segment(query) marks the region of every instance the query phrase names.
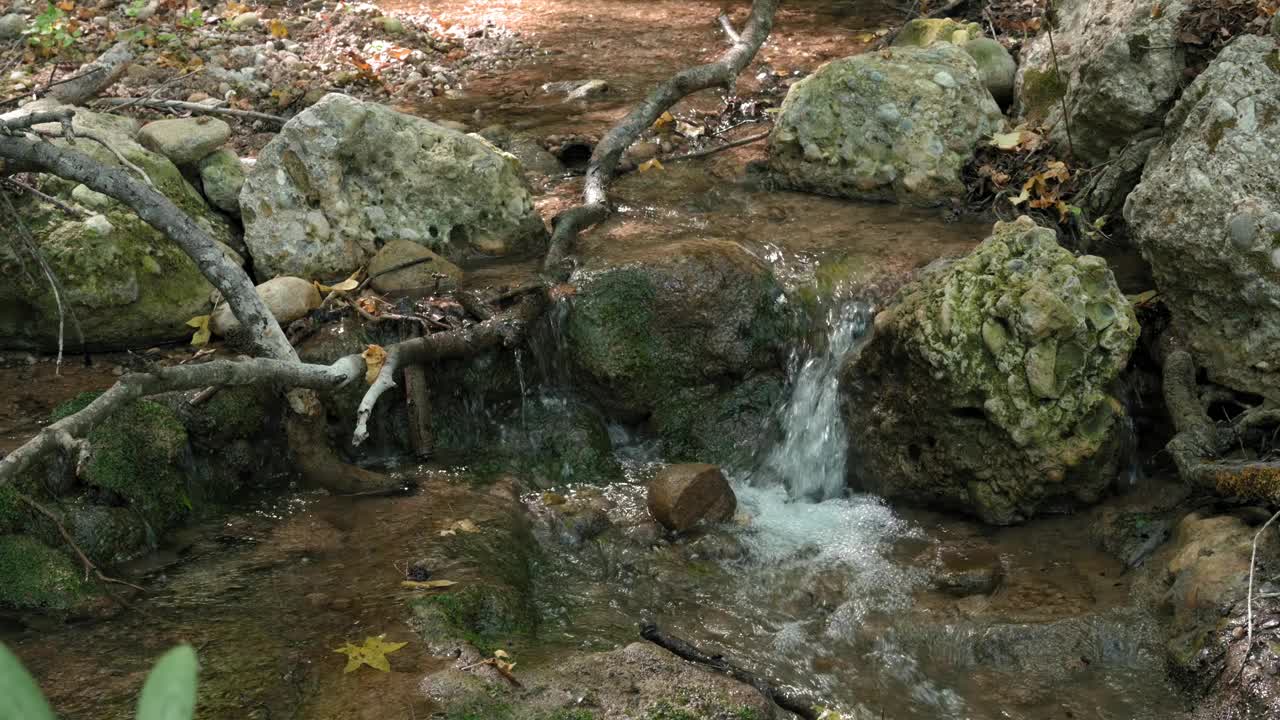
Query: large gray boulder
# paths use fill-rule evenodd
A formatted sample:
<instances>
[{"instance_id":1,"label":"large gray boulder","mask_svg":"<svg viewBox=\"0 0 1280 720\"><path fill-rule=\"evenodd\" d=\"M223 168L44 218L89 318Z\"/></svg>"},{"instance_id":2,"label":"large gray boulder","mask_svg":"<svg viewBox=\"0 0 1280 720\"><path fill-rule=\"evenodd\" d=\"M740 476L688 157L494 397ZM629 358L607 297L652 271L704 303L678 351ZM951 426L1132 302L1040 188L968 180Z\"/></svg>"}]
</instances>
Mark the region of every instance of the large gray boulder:
<instances>
[{"instance_id":1,"label":"large gray boulder","mask_svg":"<svg viewBox=\"0 0 1280 720\"><path fill-rule=\"evenodd\" d=\"M60 209L24 196L15 199L19 212L40 253L60 282L66 314L62 329L65 347L78 347L75 318L87 346L93 349L119 349L181 339L193 333L186 320L209 312L211 287L191 259L174 243L138 218L133 211L106 196L49 176L41 181L44 190L82 209L87 217L72 217ZM8 280L0 286L0 346L49 349L57 347L59 332L58 299L31 256L17 253L15 243L0 243L0 271ZM222 244L235 242L226 223L211 209L170 160L141 146L135 139L139 128L133 119L77 109L74 128L100 136L129 161L146 172L154 186ZM78 141L74 148L105 164L119 166L116 156L96 142ZM57 107L56 101L41 100L16 112Z\"/></svg>"},{"instance_id":2,"label":"large gray boulder","mask_svg":"<svg viewBox=\"0 0 1280 720\"><path fill-rule=\"evenodd\" d=\"M1263 36L1242 36L1229 45L1186 90L1167 120L1166 137L1153 152L1140 182L1125 205L1125 214L1143 256L1148 260L1157 286L1193 356L1215 382L1280 401L1280 163L1280 62L1275 42Z\"/></svg>"},{"instance_id":3,"label":"large gray boulder","mask_svg":"<svg viewBox=\"0 0 1280 720\"><path fill-rule=\"evenodd\" d=\"M971 513L991 524L1022 522L1043 508L1094 502L1114 478L1124 411L1109 388L1126 364L1140 331L1133 311L1101 257L1076 257L1056 244L1055 233L1024 217L996 225L992 235L963 260L932 265L921 278L906 286L876 318L873 338L846 366L843 383L856 484L889 497Z\"/></svg>"},{"instance_id":4,"label":"large gray boulder","mask_svg":"<svg viewBox=\"0 0 1280 720\"><path fill-rule=\"evenodd\" d=\"M980 142L1001 129L1005 120L967 52L946 42L925 48L895 47L889 52L859 55L830 62L790 89L769 141L769 165L779 183L786 187L837 196L928 205L939 204L964 192L961 171Z\"/></svg>"},{"instance_id":5,"label":"large gray boulder","mask_svg":"<svg viewBox=\"0 0 1280 720\"><path fill-rule=\"evenodd\" d=\"M179 166L192 166L222 146L230 138L230 126L224 121L213 117L200 116L198 117L160 120L151 122L142 127L138 135L139 142L148 149L163 155Z\"/></svg>"},{"instance_id":6,"label":"large gray boulder","mask_svg":"<svg viewBox=\"0 0 1280 720\"><path fill-rule=\"evenodd\" d=\"M1157 127L1183 82L1184 54L1178 38L1178 19L1189 5L1185 0L1162 1L1156 14L1150 0L1065 0L1055 4L1054 38L1043 32L1025 45L1020 60L1016 90L1019 118L1051 127L1051 139L1067 147L1068 124L1063 117L1063 99L1069 114L1071 144L1077 157L1092 164L1107 160L1112 150L1123 147L1131 137L1145 129Z\"/></svg>"},{"instance_id":7,"label":"large gray boulder","mask_svg":"<svg viewBox=\"0 0 1280 720\"><path fill-rule=\"evenodd\" d=\"M339 94L331 94L290 120L263 150L245 182L240 199L246 241L261 279L284 273L311 278L347 276L374 255L382 244L394 240L414 241L456 262L470 257L521 254L543 248L547 233L535 210L518 162L478 137L442 127L430 121Z\"/></svg>"}]
</instances>

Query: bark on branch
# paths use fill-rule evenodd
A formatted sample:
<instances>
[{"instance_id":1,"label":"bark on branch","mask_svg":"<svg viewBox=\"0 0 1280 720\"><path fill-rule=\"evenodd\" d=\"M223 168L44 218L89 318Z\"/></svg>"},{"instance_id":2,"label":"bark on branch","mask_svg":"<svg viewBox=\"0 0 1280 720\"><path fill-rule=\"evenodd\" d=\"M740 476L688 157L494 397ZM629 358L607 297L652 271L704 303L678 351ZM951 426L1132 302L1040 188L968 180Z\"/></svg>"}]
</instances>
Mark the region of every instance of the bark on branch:
<instances>
[{"instance_id":1,"label":"bark on branch","mask_svg":"<svg viewBox=\"0 0 1280 720\"><path fill-rule=\"evenodd\" d=\"M98 94L116 81L134 59L134 55L128 41L122 41L117 43L92 62L82 67L73 80L61 83L49 89L48 95L64 104L73 105L80 105Z\"/></svg>"},{"instance_id":2,"label":"bark on branch","mask_svg":"<svg viewBox=\"0 0 1280 720\"><path fill-rule=\"evenodd\" d=\"M574 242L581 231L608 218L607 187L616 174L618 165L625 150L664 112L691 93L713 87L731 87L736 78L751 61L770 33L779 0L755 0L745 28L722 55L714 62L685 69L657 87L621 121L610 130L595 148L588 165L583 204L564 213L555 220L553 234L543 268L544 272L558 279L564 279L570 274L566 263Z\"/></svg>"},{"instance_id":3,"label":"bark on branch","mask_svg":"<svg viewBox=\"0 0 1280 720\"><path fill-rule=\"evenodd\" d=\"M682 639L665 633L654 623L641 624L641 637L663 648L684 659L730 676L757 689L777 706L806 720L818 720L819 708L814 700L803 693L789 688L776 687L765 679L733 664L721 655L711 655Z\"/></svg>"},{"instance_id":4,"label":"bark on branch","mask_svg":"<svg viewBox=\"0 0 1280 720\"><path fill-rule=\"evenodd\" d=\"M36 168L85 185L91 189L116 199L133 209L140 218L178 244L195 263L200 271L229 303L236 318L259 341L264 355L279 360L297 360L297 355L275 319L256 292L252 283L243 270L229 261L210 235L166 197L118 167L107 166L80 152L28 137L0 135L0 157L23 167Z\"/></svg>"}]
</instances>

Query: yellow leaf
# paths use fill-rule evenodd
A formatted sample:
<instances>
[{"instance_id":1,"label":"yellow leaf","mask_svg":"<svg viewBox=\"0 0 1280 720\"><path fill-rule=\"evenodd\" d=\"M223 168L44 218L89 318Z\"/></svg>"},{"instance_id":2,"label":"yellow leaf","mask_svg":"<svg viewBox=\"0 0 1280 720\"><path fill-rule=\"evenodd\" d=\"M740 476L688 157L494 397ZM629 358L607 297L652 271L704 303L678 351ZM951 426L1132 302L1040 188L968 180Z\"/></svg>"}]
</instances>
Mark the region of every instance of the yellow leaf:
<instances>
[{"instance_id":1,"label":"yellow leaf","mask_svg":"<svg viewBox=\"0 0 1280 720\"><path fill-rule=\"evenodd\" d=\"M652 126L655 130L661 130L675 122L674 116L669 112L665 112L655 120Z\"/></svg>"},{"instance_id":2,"label":"yellow leaf","mask_svg":"<svg viewBox=\"0 0 1280 720\"><path fill-rule=\"evenodd\" d=\"M344 672L349 674L363 664L384 672L390 672L390 667L386 655L402 648L408 643L385 642L385 634L374 637L370 636L365 639L363 646L357 646L349 642L345 643L343 647L333 650L337 653L347 655L348 659Z\"/></svg>"},{"instance_id":3,"label":"yellow leaf","mask_svg":"<svg viewBox=\"0 0 1280 720\"><path fill-rule=\"evenodd\" d=\"M1023 132L1019 131L1004 133L997 133L991 137L990 144L995 147L1002 150L1011 150L1015 149L1021 144Z\"/></svg>"},{"instance_id":4,"label":"yellow leaf","mask_svg":"<svg viewBox=\"0 0 1280 720\"><path fill-rule=\"evenodd\" d=\"M360 271L358 271L346 279L332 286L328 286L317 282L314 283L317 289L320 293L339 292L349 292L358 288L360 283L357 278Z\"/></svg>"},{"instance_id":5,"label":"yellow leaf","mask_svg":"<svg viewBox=\"0 0 1280 720\"><path fill-rule=\"evenodd\" d=\"M664 170L664 167L658 158L653 158L639 165L638 171L642 173L648 172L652 170Z\"/></svg>"},{"instance_id":6,"label":"yellow leaf","mask_svg":"<svg viewBox=\"0 0 1280 720\"><path fill-rule=\"evenodd\" d=\"M201 347L208 343L211 336L210 323L211 315L200 315L187 320L186 325L190 327L196 328L191 341L191 345L195 347Z\"/></svg>"},{"instance_id":7,"label":"yellow leaf","mask_svg":"<svg viewBox=\"0 0 1280 720\"><path fill-rule=\"evenodd\" d=\"M676 130L677 134L690 139L695 139L700 137L705 134L705 127L695 125L681 121L677 121L676 126Z\"/></svg>"},{"instance_id":8,"label":"yellow leaf","mask_svg":"<svg viewBox=\"0 0 1280 720\"><path fill-rule=\"evenodd\" d=\"M379 345L373 344L369 344L362 354L366 364L366 380L367 384L373 384L377 378L385 362L387 354L384 348Z\"/></svg>"},{"instance_id":9,"label":"yellow leaf","mask_svg":"<svg viewBox=\"0 0 1280 720\"><path fill-rule=\"evenodd\" d=\"M288 27L282 20L274 19L269 22L269 31L271 35L276 38L288 38Z\"/></svg>"},{"instance_id":10,"label":"yellow leaf","mask_svg":"<svg viewBox=\"0 0 1280 720\"><path fill-rule=\"evenodd\" d=\"M1136 307L1145 307L1152 304L1159 297L1157 290L1149 290L1138 294L1127 296L1132 305Z\"/></svg>"},{"instance_id":11,"label":"yellow leaf","mask_svg":"<svg viewBox=\"0 0 1280 720\"><path fill-rule=\"evenodd\" d=\"M494 651L493 655L498 658L507 659L510 657L508 653L505 650L499 649Z\"/></svg>"},{"instance_id":12,"label":"yellow leaf","mask_svg":"<svg viewBox=\"0 0 1280 720\"><path fill-rule=\"evenodd\" d=\"M1162 3L1157 1L1152 4L1150 14L1151 19L1158 19L1162 17L1163 13L1163 8Z\"/></svg>"},{"instance_id":13,"label":"yellow leaf","mask_svg":"<svg viewBox=\"0 0 1280 720\"><path fill-rule=\"evenodd\" d=\"M1010 199L1011 204L1015 206L1019 205L1028 200L1030 196L1030 191L1035 183L1035 178L1031 178L1025 182L1019 195Z\"/></svg>"},{"instance_id":14,"label":"yellow leaf","mask_svg":"<svg viewBox=\"0 0 1280 720\"><path fill-rule=\"evenodd\" d=\"M401 582L401 586L411 589L440 589L450 587L457 584L457 581L443 580L417 581L406 580Z\"/></svg>"}]
</instances>

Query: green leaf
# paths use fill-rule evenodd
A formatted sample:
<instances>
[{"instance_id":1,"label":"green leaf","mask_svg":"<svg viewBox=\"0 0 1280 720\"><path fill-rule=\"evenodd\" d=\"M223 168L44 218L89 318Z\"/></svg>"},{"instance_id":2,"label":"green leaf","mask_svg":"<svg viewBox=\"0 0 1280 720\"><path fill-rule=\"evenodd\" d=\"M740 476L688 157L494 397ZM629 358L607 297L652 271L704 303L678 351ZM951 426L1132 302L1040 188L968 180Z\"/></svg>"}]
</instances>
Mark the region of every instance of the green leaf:
<instances>
[{"instance_id":1,"label":"green leaf","mask_svg":"<svg viewBox=\"0 0 1280 720\"><path fill-rule=\"evenodd\" d=\"M138 704L137 720L191 720L195 712L198 664L195 652L190 645L183 644L168 651L158 662L146 679Z\"/></svg>"},{"instance_id":2,"label":"green leaf","mask_svg":"<svg viewBox=\"0 0 1280 720\"><path fill-rule=\"evenodd\" d=\"M35 681L22 665L15 655L0 642L0 699L0 720L55 720L53 713Z\"/></svg>"}]
</instances>

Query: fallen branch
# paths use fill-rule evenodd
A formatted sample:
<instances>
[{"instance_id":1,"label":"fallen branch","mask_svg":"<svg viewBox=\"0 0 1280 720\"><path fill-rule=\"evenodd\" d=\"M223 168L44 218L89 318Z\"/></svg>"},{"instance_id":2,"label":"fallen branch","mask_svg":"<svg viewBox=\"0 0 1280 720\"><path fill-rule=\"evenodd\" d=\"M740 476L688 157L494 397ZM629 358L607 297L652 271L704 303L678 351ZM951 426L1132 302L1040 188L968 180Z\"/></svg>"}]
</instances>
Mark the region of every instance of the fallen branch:
<instances>
[{"instance_id":1,"label":"fallen branch","mask_svg":"<svg viewBox=\"0 0 1280 720\"><path fill-rule=\"evenodd\" d=\"M78 557L85 572L85 580L89 580L91 576L105 583L118 584L126 586L142 592L146 591L137 585L105 575L82 550L57 516L35 500L23 493L15 492L18 499L47 518L55 527L63 539Z\"/></svg>"},{"instance_id":2,"label":"fallen branch","mask_svg":"<svg viewBox=\"0 0 1280 720\"><path fill-rule=\"evenodd\" d=\"M286 118L261 112L221 107L183 101L148 98L102 98L95 102L114 107L139 107L158 110L179 110L198 114L221 115L247 119L264 120L282 125L288 122Z\"/></svg>"},{"instance_id":3,"label":"fallen branch","mask_svg":"<svg viewBox=\"0 0 1280 720\"><path fill-rule=\"evenodd\" d=\"M133 51L128 41L122 41L117 43L92 62L82 67L78 73L58 83L51 84L47 92L49 96L67 105L81 105L114 83L134 59Z\"/></svg>"},{"instance_id":4,"label":"fallen branch","mask_svg":"<svg viewBox=\"0 0 1280 720\"><path fill-rule=\"evenodd\" d=\"M396 386L394 377L401 367L447 358L467 356L495 346L514 343L522 338L529 322L536 318L543 308L542 296L527 295L516 305L486 321L460 330L438 333L409 340L387 348L387 355L377 376L366 392L357 409L357 421L351 444L358 446L369 438L368 423L377 402L385 392Z\"/></svg>"},{"instance_id":5,"label":"fallen branch","mask_svg":"<svg viewBox=\"0 0 1280 720\"><path fill-rule=\"evenodd\" d=\"M323 390L338 388L363 373L364 363L358 354L342 358L329 366L262 358L240 361L214 361L202 364L160 368L149 372L127 374L82 410L44 427L35 437L0 460L0 484L10 481L28 469L39 459L57 450L66 451L79 460L85 459L86 446L83 439L89 432L123 405L141 398L161 393L207 387L211 385L245 385L269 382L286 386Z\"/></svg>"},{"instance_id":6,"label":"fallen branch","mask_svg":"<svg viewBox=\"0 0 1280 720\"><path fill-rule=\"evenodd\" d=\"M604 220L610 213L607 201L607 187L615 175L623 153L661 114L691 93L713 87L731 87L738 74L749 64L771 31L779 0L754 0L745 29L720 58L711 63L685 69L657 87L621 121L613 127L595 147L587 168L583 204L569 210L555 219L552 237L543 267L543 271L561 280L568 278L569 272L566 262L578 235L587 228Z\"/></svg>"},{"instance_id":7,"label":"fallen branch","mask_svg":"<svg viewBox=\"0 0 1280 720\"><path fill-rule=\"evenodd\" d=\"M717 19L720 26L731 44L740 42L741 36L733 26L731 20L725 12L721 12Z\"/></svg>"},{"instance_id":8,"label":"fallen branch","mask_svg":"<svg viewBox=\"0 0 1280 720\"><path fill-rule=\"evenodd\" d=\"M786 688L776 687L763 678L733 664L719 654L710 655L684 640L664 633L655 623L641 624L640 634L642 638L659 646L688 661L705 666L754 687L777 706L806 720L818 720L819 711L817 703L805 694Z\"/></svg>"}]
</instances>

